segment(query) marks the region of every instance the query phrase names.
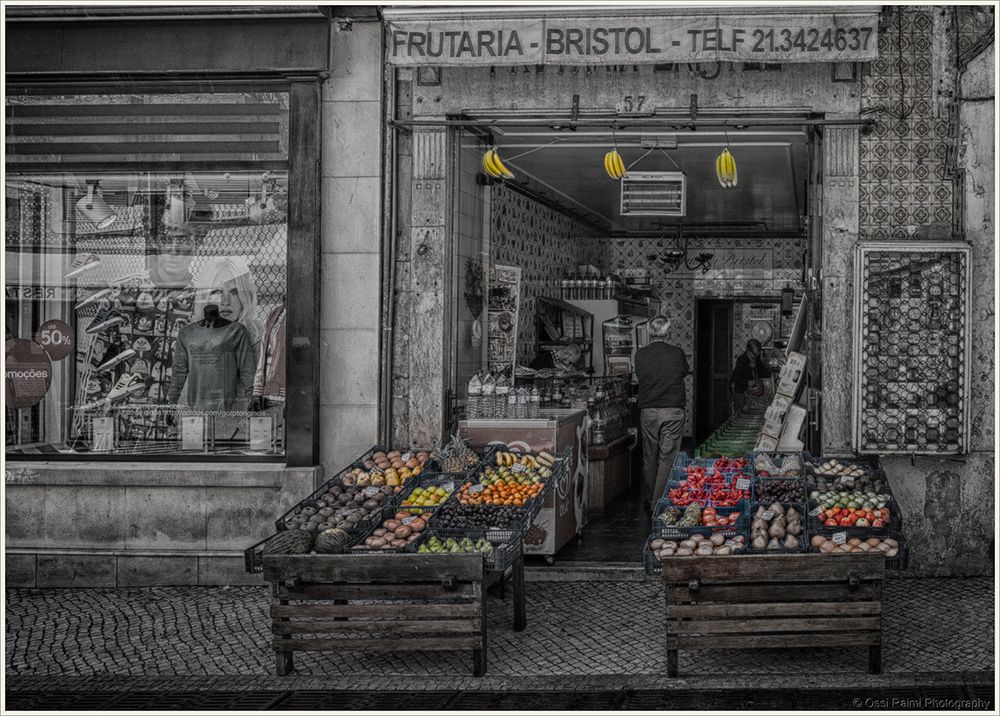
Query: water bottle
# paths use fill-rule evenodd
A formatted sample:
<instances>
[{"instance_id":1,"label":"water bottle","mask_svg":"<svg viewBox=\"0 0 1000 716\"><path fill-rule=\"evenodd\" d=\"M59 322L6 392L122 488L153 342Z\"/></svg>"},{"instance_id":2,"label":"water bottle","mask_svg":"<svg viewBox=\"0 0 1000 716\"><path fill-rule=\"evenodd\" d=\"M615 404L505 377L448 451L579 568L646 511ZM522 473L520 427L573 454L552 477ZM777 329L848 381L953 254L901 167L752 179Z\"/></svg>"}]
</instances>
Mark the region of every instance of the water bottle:
<instances>
[{"instance_id":1,"label":"water bottle","mask_svg":"<svg viewBox=\"0 0 1000 716\"><path fill-rule=\"evenodd\" d=\"M467 395L466 415L467 419L478 419L479 415L482 390L482 381L478 372L476 372L469 381Z\"/></svg>"},{"instance_id":2,"label":"water bottle","mask_svg":"<svg viewBox=\"0 0 1000 716\"><path fill-rule=\"evenodd\" d=\"M518 412L519 408L518 394L517 389L509 389L507 400L506 418L511 420L519 418Z\"/></svg>"},{"instance_id":3,"label":"water bottle","mask_svg":"<svg viewBox=\"0 0 1000 716\"><path fill-rule=\"evenodd\" d=\"M522 386L517 389L517 417L522 420L529 418L529 392L526 386Z\"/></svg>"},{"instance_id":4,"label":"water bottle","mask_svg":"<svg viewBox=\"0 0 1000 716\"><path fill-rule=\"evenodd\" d=\"M507 417L508 398L510 391L509 381L504 373L500 373L495 383L494 418L503 419Z\"/></svg>"},{"instance_id":5,"label":"water bottle","mask_svg":"<svg viewBox=\"0 0 1000 716\"><path fill-rule=\"evenodd\" d=\"M486 419L495 418L495 380L492 372L488 372L482 382L482 394L479 406L479 417Z\"/></svg>"},{"instance_id":6,"label":"water bottle","mask_svg":"<svg viewBox=\"0 0 1000 716\"><path fill-rule=\"evenodd\" d=\"M541 393L537 385L534 385L531 390L529 398L529 418L536 419L540 417Z\"/></svg>"}]
</instances>

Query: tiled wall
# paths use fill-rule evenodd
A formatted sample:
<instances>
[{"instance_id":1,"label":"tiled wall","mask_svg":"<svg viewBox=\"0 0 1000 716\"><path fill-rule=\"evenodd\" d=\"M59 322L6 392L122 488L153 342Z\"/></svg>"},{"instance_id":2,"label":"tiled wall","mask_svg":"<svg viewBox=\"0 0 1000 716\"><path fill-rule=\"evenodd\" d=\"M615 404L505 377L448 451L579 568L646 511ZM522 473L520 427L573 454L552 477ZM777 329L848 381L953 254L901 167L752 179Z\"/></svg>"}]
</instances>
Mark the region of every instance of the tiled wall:
<instances>
[{"instance_id":1,"label":"tiled wall","mask_svg":"<svg viewBox=\"0 0 1000 716\"><path fill-rule=\"evenodd\" d=\"M798 239L713 239L691 240L687 254L693 256L705 252L714 254L713 266L707 273L682 267L668 273L654 258L675 247L673 240L655 239L614 239L607 242L608 270L614 271L632 268L649 268L652 283L661 303L661 312L671 319L671 335L668 340L684 349L694 369L696 299L703 298L778 297L786 285L801 291L804 242ZM689 379L686 433L693 431L693 382ZM744 320L741 313L734 336L734 355L739 352L739 336L749 332L749 325L742 329ZM744 268L741 259L750 257L765 259L753 262L751 269ZM744 347L748 336L741 339Z\"/></svg>"},{"instance_id":2,"label":"tiled wall","mask_svg":"<svg viewBox=\"0 0 1000 716\"><path fill-rule=\"evenodd\" d=\"M948 167L958 131L946 110L935 109L934 44L934 14L942 8L910 9L888 7L883 11L879 37L879 57L869 65L862 78L862 114L877 120L873 130L860 138L860 201L859 224L861 240L906 239L921 225L932 223L953 224L953 182Z\"/></svg>"},{"instance_id":3,"label":"tiled wall","mask_svg":"<svg viewBox=\"0 0 1000 716\"><path fill-rule=\"evenodd\" d=\"M493 186L491 220L491 260L493 264L508 264L522 267L521 301L518 331L518 359L520 363L529 363L536 354L535 299L539 296L558 296L559 280L580 265L589 264L605 270L605 244L593 229L498 183Z\"/></svg>"}]
</instances>

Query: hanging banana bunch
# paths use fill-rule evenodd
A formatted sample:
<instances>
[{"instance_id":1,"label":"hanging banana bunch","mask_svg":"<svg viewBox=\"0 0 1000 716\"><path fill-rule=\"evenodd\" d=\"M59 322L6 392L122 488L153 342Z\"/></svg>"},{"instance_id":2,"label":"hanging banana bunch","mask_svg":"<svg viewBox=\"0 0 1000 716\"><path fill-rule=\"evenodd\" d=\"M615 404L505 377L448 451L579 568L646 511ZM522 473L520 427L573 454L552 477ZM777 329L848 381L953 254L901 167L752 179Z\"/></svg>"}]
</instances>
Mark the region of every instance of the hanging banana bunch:
<instances>
[{"instance_id":1,"label":"hanging banana bunch","mask_svg":"<svg viewBox=\"0 0 1000 716\"><path fill-rule=\"evenodd\" d=\"M612 149L604 155L604 168L609 177L615 180L619 180L628 175L623 161L617 149Z\"/></svg>"},{"instance_id":2,"label":"hanging banana bunch","mask_svg":"<svg viewBox=\"0 0 1000 716\"><path fill-rule=\"evenodd\" d=\"M497 151L496 147L490 147L487 152L483 155L482 166L485 173L494 178L499 179L514 179L513 173L508 170L501 160Z\"/></svg>"},{"instance_id":3,"label":"hanging banana bunch","mask_svg":"<svg viewBox=\"0 0 1000 716\"><path fill-rule=\"evenodd\" d=\"M727 146L716 159L716 173L718 181L723 188L732 188L737 186L737 169L735 159Z\"/></svg>"}]
</instances>

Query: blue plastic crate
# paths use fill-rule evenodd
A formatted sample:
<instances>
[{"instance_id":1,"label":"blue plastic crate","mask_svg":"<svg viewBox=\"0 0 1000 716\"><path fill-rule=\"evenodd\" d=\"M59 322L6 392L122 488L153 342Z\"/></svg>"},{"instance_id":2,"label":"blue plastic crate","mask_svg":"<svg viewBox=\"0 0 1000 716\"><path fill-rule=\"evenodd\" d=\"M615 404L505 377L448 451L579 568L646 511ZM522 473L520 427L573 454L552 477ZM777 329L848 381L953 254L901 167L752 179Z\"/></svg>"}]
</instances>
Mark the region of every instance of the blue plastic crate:
<instances>
[{"instance_id":1,"label":"blue plastic crate","mask_svg":"<svg viewBox=\"0 0 1000 716\"><path fill-rule=\"evenodd\" d=\"M748 523L747 518L750 504L748 500L742 500L732 507L719 507L715 508L717 516L727 516L739 511L741 516L734 525L712 526L677 527L663 524L659 519L660 515L668 509L675 507L668 500L659 500L654 508L651 523L652 534L657 537L675 539L682 539L693 534L701 534L709 537L714 531L722 529L734 529L744 533ZM683 512L684 507L676 507Z\"/></svg>"}]
</instances>

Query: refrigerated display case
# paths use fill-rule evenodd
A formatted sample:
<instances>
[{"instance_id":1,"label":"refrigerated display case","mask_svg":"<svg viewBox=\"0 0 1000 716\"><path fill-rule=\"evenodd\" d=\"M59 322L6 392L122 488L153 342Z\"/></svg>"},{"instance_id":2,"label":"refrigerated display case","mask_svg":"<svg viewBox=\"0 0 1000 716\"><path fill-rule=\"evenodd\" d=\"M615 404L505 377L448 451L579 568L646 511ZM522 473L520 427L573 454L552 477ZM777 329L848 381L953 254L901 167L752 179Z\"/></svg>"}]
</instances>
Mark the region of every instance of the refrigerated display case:
<instances>
[{"instance_id":1,"label":"refrigerated display case","mask_svg":"<svg viewBox=\"0 0 1000 716\"><path fill-rule=\"evenodd\" d=\"M524 554L544 556L549 563L554 562L555 554L574 537L581 534L587 520L587 503L588 497L587 414L583 409L542 409L539 419L495 420L459 420L459 435L474 448L479 449L491 444L502 443L514 449L537 451L542 449L557 455L570 448L570 466L547 499L524 538Z\"/></svg>"}]
</instances>

